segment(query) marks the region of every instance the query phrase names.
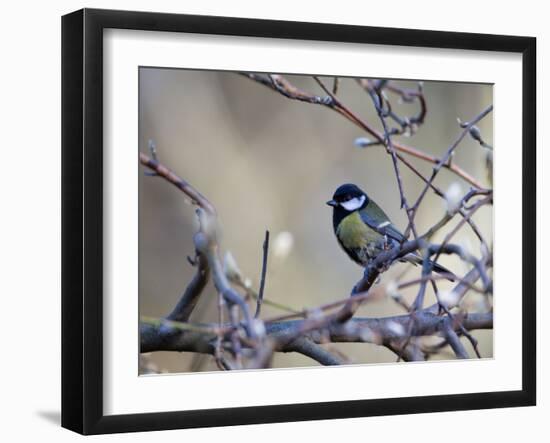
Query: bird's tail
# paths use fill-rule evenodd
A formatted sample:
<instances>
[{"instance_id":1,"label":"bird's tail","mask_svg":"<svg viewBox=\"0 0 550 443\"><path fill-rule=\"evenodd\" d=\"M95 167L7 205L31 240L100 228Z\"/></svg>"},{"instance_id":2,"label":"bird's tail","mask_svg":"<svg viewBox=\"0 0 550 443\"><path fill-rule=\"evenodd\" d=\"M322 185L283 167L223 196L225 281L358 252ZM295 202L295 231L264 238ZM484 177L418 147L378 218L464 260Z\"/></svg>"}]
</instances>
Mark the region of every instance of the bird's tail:
<instances>
[{"instance_id":1,"label":"bird's tail","mask_svg":"<svg viewBox=\"0 0 550 443\"><path fill-rule=\"evenodd\" d=\"M437 273L441 274L445 274L446 278L450 281L456 281L456 276L451 271L435 262L431 261L432 269ZM412 263L416 265L423 265L423 258L416 254L412 253L404 256L404 261Z\"/></svg>"}]
</instances>

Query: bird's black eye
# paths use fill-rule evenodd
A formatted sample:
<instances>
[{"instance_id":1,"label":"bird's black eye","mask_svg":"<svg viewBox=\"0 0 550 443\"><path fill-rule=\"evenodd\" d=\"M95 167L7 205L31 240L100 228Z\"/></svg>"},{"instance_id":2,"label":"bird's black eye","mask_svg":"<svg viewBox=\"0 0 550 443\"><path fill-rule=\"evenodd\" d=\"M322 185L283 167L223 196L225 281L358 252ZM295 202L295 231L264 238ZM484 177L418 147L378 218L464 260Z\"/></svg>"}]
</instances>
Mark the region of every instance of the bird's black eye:
<instances>
[{"instance_id":1,"label":"bird's black eye","mask_svg":"<svg viewBox=\"0 0 550 443\"><path fill-rule=\"evenodd\" d=\"M349 194L344 194L346 195L342 195L335 197L335 200L340 203L344 203L349 201L354 197Z\"/></svg>"}]
</instances>

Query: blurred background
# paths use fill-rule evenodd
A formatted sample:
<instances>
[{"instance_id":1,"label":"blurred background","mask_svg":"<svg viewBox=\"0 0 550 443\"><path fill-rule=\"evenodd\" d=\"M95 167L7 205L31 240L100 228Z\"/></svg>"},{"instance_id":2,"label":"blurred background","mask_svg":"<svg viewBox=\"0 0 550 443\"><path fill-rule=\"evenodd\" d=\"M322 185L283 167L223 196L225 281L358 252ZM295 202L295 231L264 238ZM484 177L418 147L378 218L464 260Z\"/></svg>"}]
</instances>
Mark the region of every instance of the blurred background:
<instances>
[{"instance_id":1,"label":"blurred background","mask_svg":"<svg viewBox=\"0 0 550 443\"><path fill-rule=\"evenodd\" d=\"M272 233L265 298L298 310L309 308L345 298L362 275L362 269L348 259L337 243L332 228L332 209L325 204L339 184L350 182L358 184L382 207L399 229L404 230L407 224L406 214L399 207L399 194L391 160L383 147L358 148L353 141L367 135L347 120L325 107L291 100L236 73L152 68L140 68L139 150L149 154L149 139L157 146L159 160L202 192L217 208L222 229L222 251L231 251L244 275L257 290L261 271L262 246L266 229ZM197 227L194 208L185 202L184 195L166 181L140 173L139 186L139 292L140 316L163 317L171 311L195 272L185 257L195 255L192 238ZM493 102L492 85L439 82L424 82L427 111L425 122L412 137L399 136L395 139L436 156L442 155L461 132L457 120L468 121ZM144 356L147 366L159 372L217 371L212 357L172 352L157 352ZM409 267L405 280L420 276L421 268L397 264L384 274L378 286L381 295L361 308L357 315L375 317L401 314L405 311L382 290L386 285ZM342 78L338 93L339 99L375 127L381 130L371 99L351 78ZM467 136L456 151L453 161L489 187L485 160L486 150ZM353 363L395 362L396 355L379 345L359 344L331 344L331 349L340 351ZM429 191L416 218L421 233L445 214L445 201ZM210 282L191 318L192 322L217 321L216 292ZM273 367L317 366L315 361L294 353L276 353ZM402 165L401 170L406 196L411 204L416 200L424 184ZM434 183L444 191L456 182L464 195L469 189L469 185L447 170L442 170ZM492 208L483 208L473 217L487 240L492 241ZM466 226L453 239L479 257L479 242ZM493 356L493 331L477 331L472 334L480 341L480 353L485 357ZM302 89L324 96L316 82L308 76L287 75L287 79ZM418 103L398 103L397 96L389 95L394 110L401 116L417 115ZM462 305L472 311L484 310L482 296L470 291ZM460 275L468 271L460 261L442 255L440 263ZM492 113L478 124L485 141L492 145ZM407 157L428 177L433 165L418 159ZM263 305L262 318L285 314L281 310ZM458 221L458 217L435 236L434 241L441 240ZM397 81L399 87L417 88L416 81ZM402 292L409 301L415 297L416 287ZM436 301L430 287L426 304ZM445 351L435 358L455 358ZM439 289L451 288L450 283L442 282ZM465 341L466 349L474 356L471 345Z\"/></svg>"}]
</instances>

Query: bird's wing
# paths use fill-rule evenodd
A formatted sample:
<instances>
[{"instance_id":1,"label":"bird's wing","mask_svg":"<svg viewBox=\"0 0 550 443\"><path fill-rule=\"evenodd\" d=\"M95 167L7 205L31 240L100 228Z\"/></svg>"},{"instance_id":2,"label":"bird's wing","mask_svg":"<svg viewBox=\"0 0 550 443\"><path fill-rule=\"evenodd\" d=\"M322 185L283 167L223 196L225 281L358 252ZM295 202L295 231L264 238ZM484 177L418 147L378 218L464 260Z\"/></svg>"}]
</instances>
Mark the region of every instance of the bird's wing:
<instances>
[{"instance_id":1,"label":"bird's wing","mask_svg":"<svg viewBox=\"0 0 550 443\"><path fill-rule=\"evenodd\" d=\"M404 238L400 231L393 225L388 217L378 205L371 200L368 204L366 208L360 211L361 218L370 228L383 235L400 243Z\"/></svg>"}]
</instances>

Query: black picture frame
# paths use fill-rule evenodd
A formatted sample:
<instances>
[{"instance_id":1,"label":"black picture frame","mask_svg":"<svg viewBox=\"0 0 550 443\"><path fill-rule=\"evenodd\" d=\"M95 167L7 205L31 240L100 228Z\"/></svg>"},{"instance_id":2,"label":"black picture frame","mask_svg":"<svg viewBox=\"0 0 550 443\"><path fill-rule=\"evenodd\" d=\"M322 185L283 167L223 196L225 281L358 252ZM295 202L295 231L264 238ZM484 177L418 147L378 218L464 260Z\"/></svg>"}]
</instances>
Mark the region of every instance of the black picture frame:
<instances>
[{"instance_id":1,"label":"black picture frame","mask_svg":"<svg viewBox=\"0 0 550 443\"><path fill-rule=\"evenodd\" d=\"M536 38L524 37L400 29L204 16L84 9L62 17L62 426L83 434L93 434L324 419L523 406L536 404L536 137ZM103 130L103 31L108 28L293 39L506 52L522 54L523 203L522 212L523 227L522 350L522 389L515 391L446 395L233 408L107 416L103 412L103 340L102 336L103 314L102 286L103 280L103 150L102 146Z\"/></svg>"}]
</instances>

